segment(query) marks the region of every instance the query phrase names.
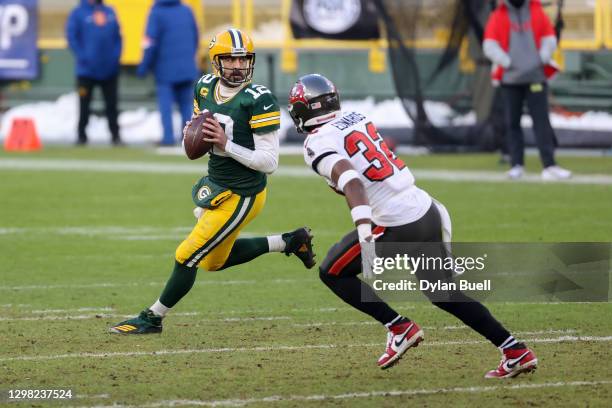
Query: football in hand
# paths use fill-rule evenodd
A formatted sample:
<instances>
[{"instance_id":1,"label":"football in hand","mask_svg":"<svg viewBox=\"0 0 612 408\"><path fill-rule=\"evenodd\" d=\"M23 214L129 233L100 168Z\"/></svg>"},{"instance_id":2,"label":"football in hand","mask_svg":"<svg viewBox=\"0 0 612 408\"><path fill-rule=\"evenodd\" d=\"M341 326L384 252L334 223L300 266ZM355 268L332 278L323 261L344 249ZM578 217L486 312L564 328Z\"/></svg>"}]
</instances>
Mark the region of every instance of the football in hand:
<instances>
[{"instance_id":1,"label":"football in hand","mask_svg":"<svg viewBox=\"0 0 612 408\"><path fill-rule=\"evenodd\" d=\"M212 143L204 141L203 126L207 118L213 118L213 114L209 110L204 110L194 118L191 121L185 128L184 133L184 147L187 157L191 160L197 159L205 155L212 147Z\"/></svg>"}]
</instances>

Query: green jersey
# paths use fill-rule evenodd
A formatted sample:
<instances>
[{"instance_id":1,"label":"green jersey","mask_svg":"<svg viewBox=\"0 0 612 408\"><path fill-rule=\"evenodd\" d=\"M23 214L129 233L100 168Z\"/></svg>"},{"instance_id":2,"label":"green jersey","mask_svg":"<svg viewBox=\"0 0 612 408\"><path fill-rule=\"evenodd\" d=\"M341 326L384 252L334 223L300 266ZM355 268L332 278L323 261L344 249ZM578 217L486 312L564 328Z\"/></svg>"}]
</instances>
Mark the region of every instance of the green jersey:
<instances>
[{"instance_id":1,"label":"green jersey","mask_svg":"<svg viewBox=\"0 0 612 408\"><path fill-rule=\"evenodd\" d=\"M229 100L218 102L219 98L215 96L220 78L209 73L200 78L195 87L194 94L194 113L198 113L204 109L209 110L224 129L226 135L232 142L252 150L255 148L254 139L260 134L271 132L280 129L280 110L275 97L265 86L252 84L248 84ZM248 168L218 149L212 148L210 154L208 174L213 182L230 189L237 194L245 196L254 195L262 191L266 185L266 174L262 172Z\"/></svg>"}]
</instances>

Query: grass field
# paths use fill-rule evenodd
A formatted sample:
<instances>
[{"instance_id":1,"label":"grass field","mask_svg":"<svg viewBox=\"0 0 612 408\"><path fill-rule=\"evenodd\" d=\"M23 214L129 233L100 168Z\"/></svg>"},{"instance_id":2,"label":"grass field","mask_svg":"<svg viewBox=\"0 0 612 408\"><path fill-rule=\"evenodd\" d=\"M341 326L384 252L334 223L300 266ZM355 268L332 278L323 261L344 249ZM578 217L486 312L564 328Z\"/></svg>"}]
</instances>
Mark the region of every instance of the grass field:
<instances>
[{"instance_id":1,"label":"grass field","mask_svg":"<svg viewBox=\"0 0 612 408\"><path fill-rule=\"evenodd\" d=\"M385 332L379 325L343 304L320 282L315 270L305 270L297 260L277 254L265 255L251 263L216 273L200 273L195 287L166 320L163 335L126 337L107 334L107 327L151 304L158 296L172 268L174 249L193 224L190 187L206 164L140 149L86 149L54 148L35 155L0 155L0 390L72 388L77 399L60 402L21 402L9 406L238 406L494 406L609 406L612 396L612 368L610 346L612 339L611 303L548 304L492 303L488 307L508 328L531 345L541 361L537 373L501 383L483 379L483 374L499 362L499 352L456 320L424 302L397 305L399 310L425 327L426 342L406 355L401 363L387 372L376 369L376 360L384 348ZM466 242L612 241L612 183L562 184L455 181L422 178L417 183L445 204L453 217L454 240ZM314 229L317 257L322 260L328 247L352 227L342 198L330 192L323 181L304 174L301 157L281 157L285 171L270 177L268 201L262 214L245 231L251 235L283 232L305 224ZM417 171L432 170L502 171L493 155L405 157L406 164ZM611 157L565 157L561 162L579 175L612 175ZM536 158L529 158L528 170L538 171Z\"/></svg>"}]
</instances>

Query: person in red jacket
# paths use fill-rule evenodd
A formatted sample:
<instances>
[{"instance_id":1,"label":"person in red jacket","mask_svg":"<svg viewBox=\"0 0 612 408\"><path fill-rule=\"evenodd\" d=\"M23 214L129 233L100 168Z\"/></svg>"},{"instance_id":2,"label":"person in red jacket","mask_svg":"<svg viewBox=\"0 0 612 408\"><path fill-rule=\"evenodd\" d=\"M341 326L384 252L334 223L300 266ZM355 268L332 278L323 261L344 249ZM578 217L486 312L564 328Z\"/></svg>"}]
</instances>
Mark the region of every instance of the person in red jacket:
<instances>
[{"instance_id":1,"label":"person in red jacket","mask_svg":"<svg viewBox=\"0 0 612 408\"><path fill-rule=\"evenodd\" d=\"M493 62L492 77L495 84L500 85L505 102L512 168L507 173L511 179L522 178L524 171L524 137L521 126L523 106L526 101L533 124L533 129L543 167L542 177L545 181L571 178L571 172L558 166L554 158L555 136L549 118L548 91L547 80L557 72L552 59L553 54L557 46L557 39L552 24L544 12L540 0L503 0L490 16L486 26L483 47L485 55Z\"/></svg>"}]
</instances>

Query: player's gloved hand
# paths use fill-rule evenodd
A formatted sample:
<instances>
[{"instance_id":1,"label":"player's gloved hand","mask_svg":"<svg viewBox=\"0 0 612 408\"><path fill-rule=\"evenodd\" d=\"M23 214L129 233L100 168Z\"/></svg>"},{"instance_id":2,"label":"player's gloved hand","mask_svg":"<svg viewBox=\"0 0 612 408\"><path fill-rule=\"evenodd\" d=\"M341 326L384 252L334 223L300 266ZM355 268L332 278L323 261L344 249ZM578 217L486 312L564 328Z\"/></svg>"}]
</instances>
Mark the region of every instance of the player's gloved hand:
<instances>
[{"instance_id":1,"label":"player's gloved hand","mask_svg":"<svg viewBox=\"0 0 612 408\"><path fill-rule=\"evenodd\" d=\"M364 279L373 279L375 275L373 274L374 261L377 257L375 250L375 236L372 235L371 227L370 223L357 225L357 228L361 252L362 266L362 275Z\"/></svg>"}]
</instances>

